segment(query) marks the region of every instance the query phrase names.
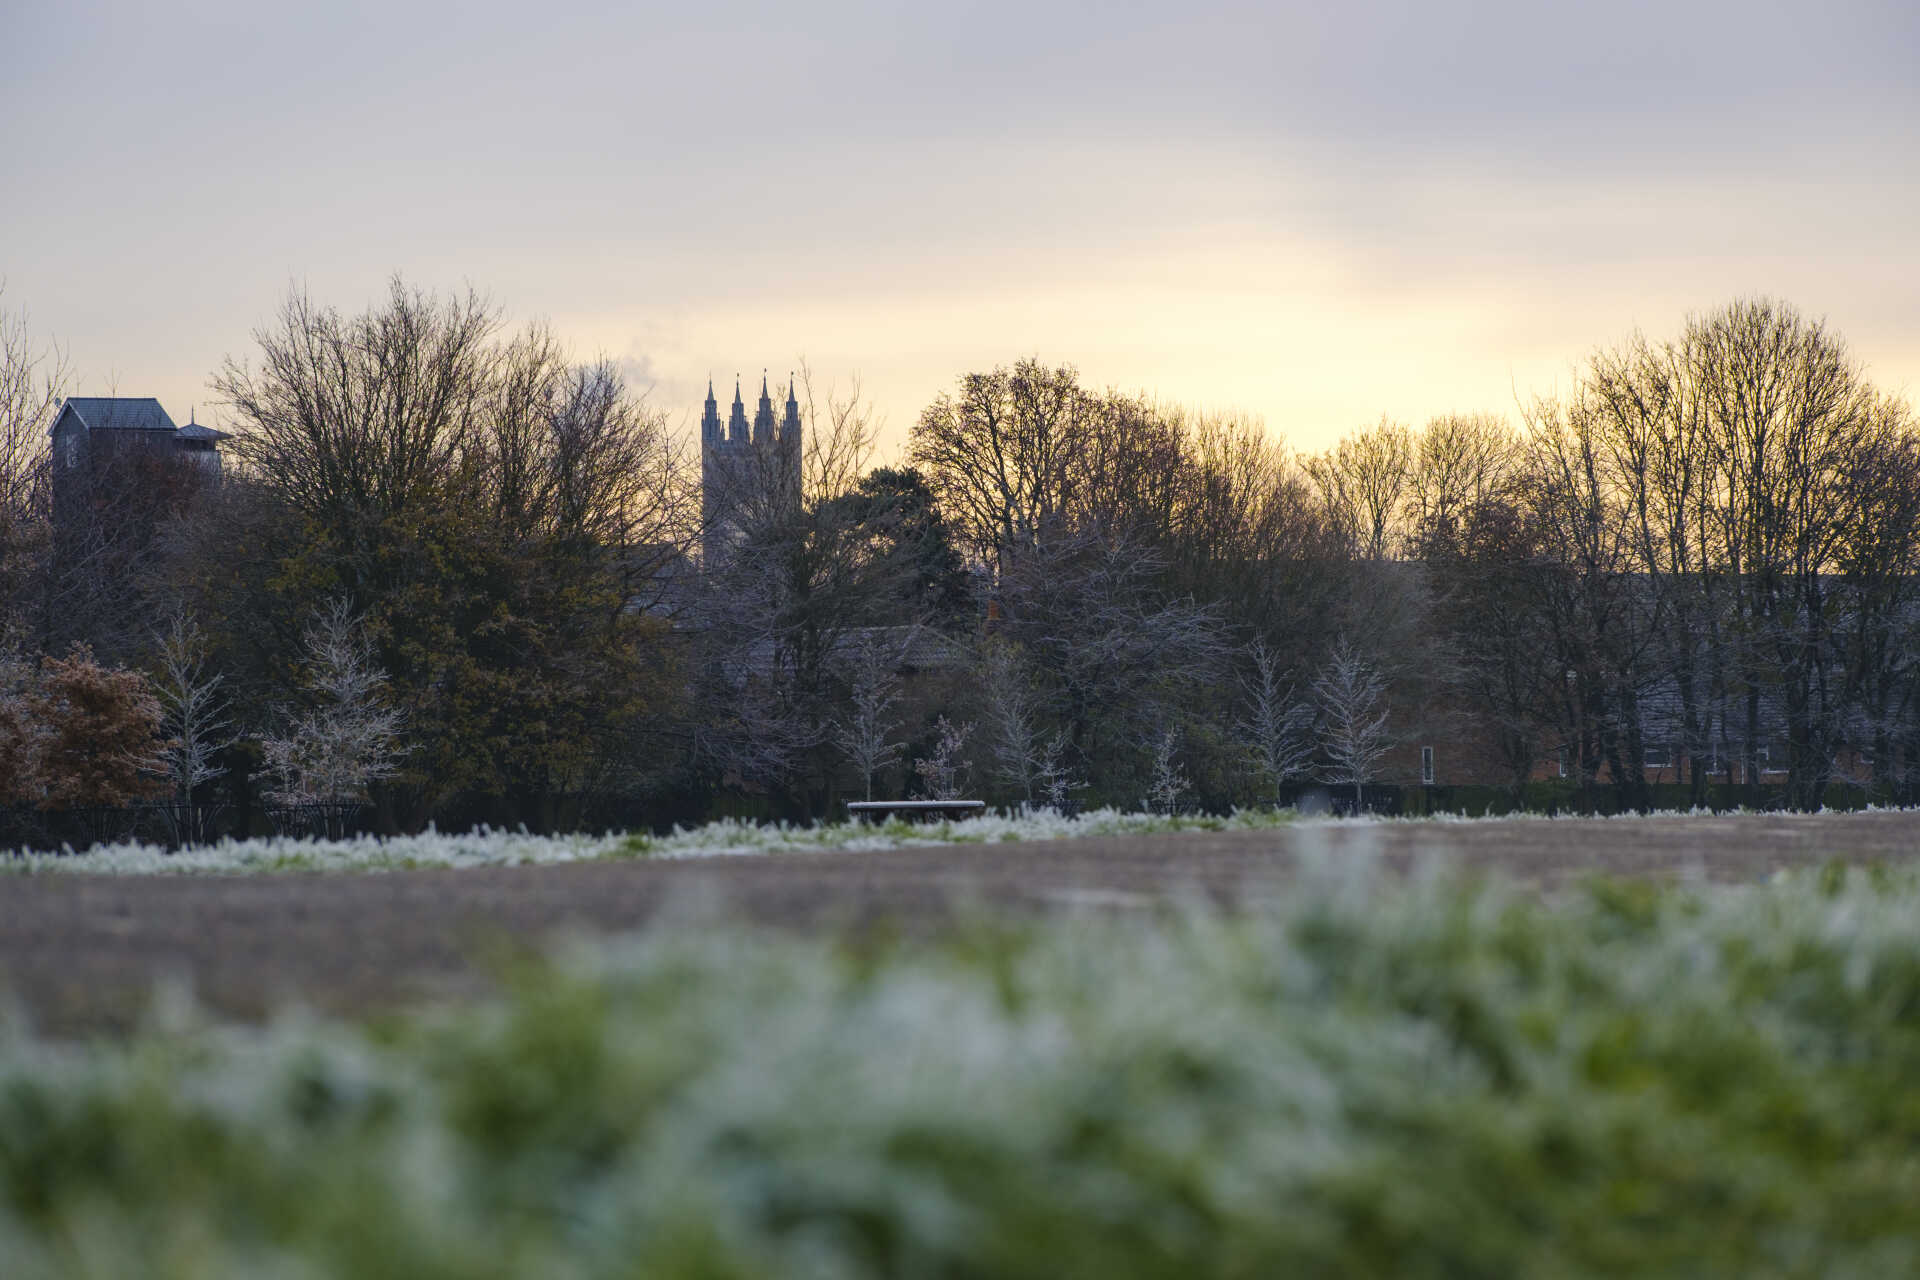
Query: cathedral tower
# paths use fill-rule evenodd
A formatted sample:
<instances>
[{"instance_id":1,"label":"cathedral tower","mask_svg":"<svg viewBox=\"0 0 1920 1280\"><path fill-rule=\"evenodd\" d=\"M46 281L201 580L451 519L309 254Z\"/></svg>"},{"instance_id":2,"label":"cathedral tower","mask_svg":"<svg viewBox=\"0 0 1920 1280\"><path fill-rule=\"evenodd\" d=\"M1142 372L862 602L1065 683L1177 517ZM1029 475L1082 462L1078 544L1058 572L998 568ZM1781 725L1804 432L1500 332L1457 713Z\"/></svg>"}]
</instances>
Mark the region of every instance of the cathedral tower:
<instances>
[{"instance_id":1,"label":"cathedral tower","mask_svg":"<svg viewBox=\"0 0 1920 1280\"><path fill-rule=\"evenodd\" d=\"M801 420L796 395L790 385L783 418L777 422L768 384L763 374L763 387L750 427L738 379L729 417L723 429L711 380L701 417L703 561L709 568L717 566L754 525L798 511L800 499Z\"/></svg>"}]
</instances>

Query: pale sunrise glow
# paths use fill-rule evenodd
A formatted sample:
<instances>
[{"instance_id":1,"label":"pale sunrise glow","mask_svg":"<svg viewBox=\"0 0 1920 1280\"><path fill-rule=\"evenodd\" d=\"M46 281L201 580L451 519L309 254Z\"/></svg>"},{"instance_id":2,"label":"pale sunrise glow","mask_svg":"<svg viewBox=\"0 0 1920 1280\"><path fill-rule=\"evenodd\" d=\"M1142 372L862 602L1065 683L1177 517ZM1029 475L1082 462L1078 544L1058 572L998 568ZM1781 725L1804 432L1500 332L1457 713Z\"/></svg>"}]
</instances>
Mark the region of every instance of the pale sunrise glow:
<instances>
[{"instance_id":1,"label":"pale sunrise glow","mask_svg":"<svg viewBox=\"0 0 1920 1280\"><path fill-rule=\"evenodd\" d=\"M1607 22L1523 4L1367 5L1333 17L1316 5L1209 5L1177 21L1126 8L992 5L938 15L840 3L797 16L777 7L561 6L532 23L513 5L339 9L297 17L210 0L198 4L65 6L12 16L0 59L9 128L0 246L6 300L67 349L79 392L155 395L175 413L220 417L206 380L297 283L348 312L367 306L394 271L427 288L478 287L515 320L545 315L581 355L612 354L662 407L691 420L707 379L808 365L823 383L863 386L897 447L922 407L964 373L1032 355L1159 400L1257 416L1302 449L1384 415L1416 423L1446 411L1512 412L1592 350L1639 327L1658 335L1735 296L1774 295L1831 324L1885 387L1920 386L1920 253L1910 232L1920 120L1911 68L1920 26L1903 5L1748 5L1610 6Z\"/></svg>"}]
</instances>

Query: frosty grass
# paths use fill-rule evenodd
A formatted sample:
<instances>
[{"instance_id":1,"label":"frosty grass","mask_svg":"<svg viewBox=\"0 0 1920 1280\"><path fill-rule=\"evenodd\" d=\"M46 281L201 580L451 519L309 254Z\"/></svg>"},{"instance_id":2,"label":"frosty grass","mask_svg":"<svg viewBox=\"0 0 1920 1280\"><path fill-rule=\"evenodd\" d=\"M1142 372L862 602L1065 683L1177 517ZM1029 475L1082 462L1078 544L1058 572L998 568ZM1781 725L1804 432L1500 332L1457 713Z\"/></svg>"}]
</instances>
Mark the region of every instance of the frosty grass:
<instances>
[{"instance_id":1,"label":"frosty grass","mask_svg":"<svg viewBox=\"0 0 1920 1280\"><path fill-rule=\"evenodd\" d=\"M0 1276L43 1277L709 1277L1674 1276L1897 1276L1920 1272L1920 878L1910 871L1813 870L1746 887L1602 882L1551 901L1442 873L1397 880L1348 859L1317 858L1285 899L1225 917L1196 906L1163 916L976 923L934 940L848 940L686 927L575 949L520 973L499 998L355 1024L288 1016L265 1029L207 1023L184 1001L160 1002L147 1029L123 1041L57 1043L0 1020Z\"/></svg>"},{"instance_id":2,"label":"frosty grass","mask_svg":"<svg viewBox=\"0 0 1920 1280\"><path fill-rule=\"evenodd\" d=\"M627 859L783 854L825 851L881 851L905 847L1048 840L1190 831L1256 830L1331 820L1297 818L1292 810L1241 810L1227 816L1170 816L1105 809L1067 818L1049 810L926 824L892 820L882 824L840 823L802 826L722 820L660 836L639 833L544 836L485 830L464 834L428 832L410 836L361 836L343 840L277 837L231 841L174 852L146 843L111 844L59 853L0 851L0 873L239 874L269 872L374 871L547 864ZM1364 822L1395 821L1442 822L1599 821L1520 814L1489 818L1360 819Z\"/></svg>"}]
</instances>

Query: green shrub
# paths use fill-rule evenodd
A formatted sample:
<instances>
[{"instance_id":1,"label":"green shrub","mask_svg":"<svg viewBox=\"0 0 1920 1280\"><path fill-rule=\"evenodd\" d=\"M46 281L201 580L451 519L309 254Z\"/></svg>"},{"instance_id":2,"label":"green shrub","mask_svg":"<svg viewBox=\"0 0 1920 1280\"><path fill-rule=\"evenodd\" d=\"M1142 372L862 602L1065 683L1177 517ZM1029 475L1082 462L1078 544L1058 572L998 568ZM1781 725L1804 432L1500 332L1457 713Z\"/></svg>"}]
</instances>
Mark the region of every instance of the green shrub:
<instances>
[{"instance_id":1,"label":"green shrub","mask_svg":"<svg viewBox=\"0 0 1920 1280\"><path fill-rule=\"evenodd\" d=\"M1919 883L1911 873L1828 871L1758 887L1679 889L1606 882L1549 904L1446 878L1403 884L1327 866L1282 903L1232 918L1201 908L1020 926L984 921L932 942L811 940L712 926L578 949L517 977L501 999L358 1027L288 1020L270 1029L159 1025L124 1044L54 1045L15 1027L0 1036L0 1275L33 1276L1272 1276L1897 1275L1920 1264L1920 998Z\"/></svg>"}]
</instances>

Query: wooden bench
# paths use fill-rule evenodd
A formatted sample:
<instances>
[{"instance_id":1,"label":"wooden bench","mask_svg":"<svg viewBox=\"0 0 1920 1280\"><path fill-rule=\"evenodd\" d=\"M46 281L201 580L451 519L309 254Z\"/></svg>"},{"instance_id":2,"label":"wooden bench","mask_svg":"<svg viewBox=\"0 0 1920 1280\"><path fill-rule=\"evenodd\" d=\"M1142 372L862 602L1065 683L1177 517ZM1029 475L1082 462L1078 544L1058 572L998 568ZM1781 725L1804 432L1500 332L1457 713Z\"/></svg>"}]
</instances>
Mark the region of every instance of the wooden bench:
<instances>
[{"instance_id":1,"label":"wooden bench","mask_svg":"<svg viewBox=\"0 0 1920 1280\"><path fill-rule=\"evenodd\" d=\"M850 817L857 820L872 819L881 821L897 816L909 819L951 819L978 816L986 810L985 802L977 800L904 800L900 801L879 801L847 802L847 809Z\"/></svg>"}]
</instances>

